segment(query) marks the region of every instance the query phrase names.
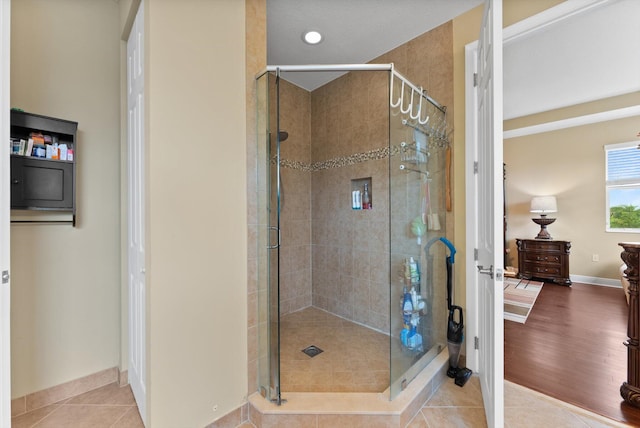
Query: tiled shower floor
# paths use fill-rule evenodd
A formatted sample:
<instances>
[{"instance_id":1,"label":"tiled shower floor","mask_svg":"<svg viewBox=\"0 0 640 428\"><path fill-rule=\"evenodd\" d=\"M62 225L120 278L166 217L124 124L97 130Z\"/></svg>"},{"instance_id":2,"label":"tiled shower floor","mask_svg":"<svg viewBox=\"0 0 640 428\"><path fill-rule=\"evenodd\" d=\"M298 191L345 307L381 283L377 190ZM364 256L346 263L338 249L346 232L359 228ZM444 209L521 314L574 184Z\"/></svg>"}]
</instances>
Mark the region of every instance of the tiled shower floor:
<instances>
[{"instance_id":1,"label":"tiled shower floor","mask_svg":"<svg viewBox=\"0 0 640 428\"><path fill-rule=\"evenodd\" d=\"M332 315L316 308L311 307L294 313L283 316L281 320L281 391L286 392L383 392L389 385L389 337L383 334ZM324 351L312 358L301 351L311 345L318 347Z\"/></svg>"}]
</instances>

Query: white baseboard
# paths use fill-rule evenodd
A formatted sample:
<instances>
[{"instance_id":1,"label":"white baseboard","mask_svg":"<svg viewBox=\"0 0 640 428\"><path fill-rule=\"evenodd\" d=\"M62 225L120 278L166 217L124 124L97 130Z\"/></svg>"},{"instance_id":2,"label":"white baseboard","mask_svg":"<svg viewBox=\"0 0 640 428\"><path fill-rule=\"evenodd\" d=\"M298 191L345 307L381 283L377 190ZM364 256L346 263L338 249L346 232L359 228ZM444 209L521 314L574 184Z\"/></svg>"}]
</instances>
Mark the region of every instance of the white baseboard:
<instances>
[{"instance_id":1,"label":"white baseboard","mask_svg":"<svg viewBox=\"0 0 640 428\"><path fill-rule=\"evenodd\" d=\"M578 275L569 275L572 282L609 287L618 288L622 288L621 281L618 279L602 278Z\"/></svg>"}]
</instances>

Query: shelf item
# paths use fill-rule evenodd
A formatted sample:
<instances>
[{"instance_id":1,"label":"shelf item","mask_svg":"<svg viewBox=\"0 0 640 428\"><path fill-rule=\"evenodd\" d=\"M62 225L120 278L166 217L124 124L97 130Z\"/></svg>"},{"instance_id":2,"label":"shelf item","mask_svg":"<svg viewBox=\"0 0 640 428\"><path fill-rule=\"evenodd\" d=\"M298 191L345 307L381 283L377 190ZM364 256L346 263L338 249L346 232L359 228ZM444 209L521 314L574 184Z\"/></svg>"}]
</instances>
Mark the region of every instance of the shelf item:
<instances>
[{"instance_id":1,"label":"shelf item","mask_svg":"<svg viewBox=\"0 0 640 428\"><path fill-rule=\"evenodd\" d=\"M351 190L352 200L351 205L353 210L369 210L373 208L373 203L371 191L372 185L372 180L370 176L365 178L355 179L351 179Z\"/></svg>"},{"instance_id":2,"label":"shelf item","mask_svg":"<svg viewBox=\"0 0 640 428\"><path fill-rule=\"evenodd\" d=\"M11 155L11 210L19 210L54 211L71 213L72 217L71 221L75 226L76 208L76 158L75 154L76 146L77 122L54 118L20 111L11 110L11 139L12 147L16 140L27 142L23 150Z\"/></svg>"},{"instance_id":3,"label":"shelf item","mask_svg":"<svg viewBox=\"0 0 640 428\"><path fill-rule=\"evenodd\" d=\"M533 278L543 280L548 280L558 284L570 286L572 284L569 273L569 258L571 245L570 241L550 240L522 239L516 239L518 251L518 277L524 279L529 279Z\"/></svg>"}]
</instances>

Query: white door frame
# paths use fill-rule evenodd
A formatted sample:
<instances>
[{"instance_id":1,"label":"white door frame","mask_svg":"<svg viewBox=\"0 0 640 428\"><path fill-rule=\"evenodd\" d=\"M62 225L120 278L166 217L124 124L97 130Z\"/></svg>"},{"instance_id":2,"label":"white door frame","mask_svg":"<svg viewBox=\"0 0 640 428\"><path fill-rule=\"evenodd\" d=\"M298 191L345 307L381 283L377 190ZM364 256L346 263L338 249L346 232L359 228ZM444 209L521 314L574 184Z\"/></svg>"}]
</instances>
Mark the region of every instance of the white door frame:
<instances>
[{"instance_id":1,"label":"white door frame","mask_svg":"<svg viewBox=\"0 0 640 428\"><path fill-rule=\"evenodd\" d=\"M468 324L465 344L467 351L467 366L473 370L478 369L477 352L471 352L474 348L474 339L477 335L477 285L476 271L473 250L473 241L468 240L477 233L474 221L476 211L473 205L473 188L469 187L470 179L474 173L474 156L469 156L473 153L476 135L469 131L476 129L477 125L475 94L473 80L473 73L476 68L477 46L477 40L465 46L465 123L466 131L465 154L465 172L467 184L465 188L466 214L466 265L466 294L467 316ZM503 45L515 42L522 37L529 36L538 31L543 31L548 25L557 23L609 0L568 0L558 5L503 29ZM517 130L505 132L505 138L511 138L521 135ZM533 132L543 132L549 130L541 126L526 131Z\"/></svg>"},{"instance_id":2,"label":"white door frame","mask_svg":"<svg viewBox=\"0 0 640 428\"><path fill-rule=\"evenodd\" d=\"M9 153L10 121L10 26L11 16L10 12L11 0L0 0L0 140L3 144L0 144L0 272L3 278L0 282L0 427L7 428L11 427L11 400L10 337L10 280L9 276L10 262L10 157Z\"/></svg>"},{"instance_id":3,"label":"white door frame","mask_svg":"<svg viewBox=\"0 0 640 428\"><path fill-rule=\"evenodd\" d=\"M478 277L474 255L475 237L478 231L475 220L477 210L474 199L475 190L473 186L474 164L476 157L477 136L474 132L477 128L477 102L474 85L474 73L477 68L477 56L478 42L476 41L465 46L465 125L466 129L465 142L465 174L466 180L465 191L466 213L466 256L465 263L466 279L467 331L465 344L467 351L467 366L476 372L479 367L479 357L474 345L474 338L478 336L479 321L478 316ZM503 32L503 45L517 41L519 38L528 36L538 31L542 31L549 25L570 18L581 11L610 0L568 0L558 5L505 28Z\"/></svg>"},{"instance_id":4,"label":"white door frame","mask_svg":"<svg viewBox=\"0 0 640 428\"><path fill-rule=\"evenodd\" d=\"M467 361L469 368L479 373L485 411L488 426L500 428L504 425L503 319L502 272L502 215L497 216L502 210L502 85L502 0L486 0L479 41L466 47L466 114L471 123L467 124L465 161L466 165L466 230L467 319L471 320L467 337ZM476 268L485 268L482 276ZM499 175L496 170L496 165L500 165Z\"/></svg>"}]
</instances>

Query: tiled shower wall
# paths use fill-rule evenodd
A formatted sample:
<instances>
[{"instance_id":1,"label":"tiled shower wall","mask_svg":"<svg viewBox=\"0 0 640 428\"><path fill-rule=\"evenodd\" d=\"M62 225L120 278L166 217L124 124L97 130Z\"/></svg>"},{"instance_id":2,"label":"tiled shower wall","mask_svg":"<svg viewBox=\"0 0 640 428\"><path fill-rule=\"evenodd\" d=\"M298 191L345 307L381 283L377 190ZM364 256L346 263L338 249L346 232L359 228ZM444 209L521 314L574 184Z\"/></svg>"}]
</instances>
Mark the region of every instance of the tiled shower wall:
<instances>
[{"instance_id":1,"label":"tiled shower wall","mask_svg":"<svg viewBox=\"0 0 640 428\"><path fill-rule=\"evenodd\" d=\"M388 332L389 318L389 261L388 158L369 160L351 165L332 167L312 172L313 268L313 300L314 306L384 332ZM312 161L316 163L388 147L389 129L389 72L361 71L347 74L312 92ZM351 206L352 181L371 177L370 193L373 208L369 210L353 210Z\"/></svg>"},{"instance_id":2,"label":"tiled shower wall","mask_svg":"<svg viewBox=\"0 0 640 428\"><path fill-rule=\"evenodd\" d=\"M384 158L344 166L332 165L324 169L328 160L345 157L387 147L389 135L388 72L351 72L310 93L282 80L280 91L280 129L288 131L289 137L282 145L282 158L294 162L281 168L284 199L281 221L282 233L281 266L281 313L286 314L312 305L384 332L389 332L389 196L388 159ZM376 59L372 63L394 63L397 70L415 84L423 86L431 97L447 107L448 117L453 117L453 75L452 24L449 22L416 38ZM357 211L351 209L351 180L371 177L371 194L374 209ZM444 283L443 270L438 268L438 300L444 303ZM451 212L440 219L447 227L447 236L453 236ZM404 228L410 220L394 213L393 220L403 223L393 229ZM444 208L444 191L434 191L439 206ZM391 299L395 303L402 288L394 291ZM434 182L443 183L443 171ZM444 319L445 315L433 314L436 319ZM399 243L393 243L393 248L403 248ZM444 254L440 247L432 253ZM406 240L406 235L397 239Z\"/></svg>"},{"instance_id":3,"label":"tiled shower wall","mask_svg":"<svg viewBox=\"0 0 640 428\"><path fill-rule=\"evenodd\" d=\"M280 253L280 312L285 315L312 305L311 238L311 179L309 171L283 167L281 171L282 182L281 203L281 219L282 241ZM280 79L280 129L288 132L288 139L281 143L281 158L295 161L308 165L311 159L311 133L310 124L312 119L310 101L312 95L308 92L282 79Z\"/></svg>"}]
</instances>

